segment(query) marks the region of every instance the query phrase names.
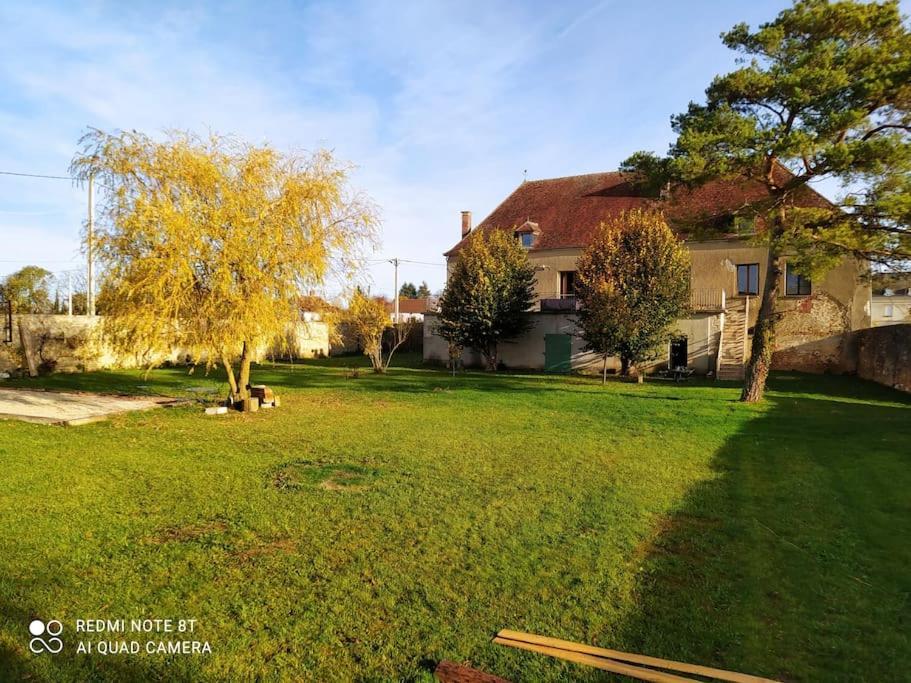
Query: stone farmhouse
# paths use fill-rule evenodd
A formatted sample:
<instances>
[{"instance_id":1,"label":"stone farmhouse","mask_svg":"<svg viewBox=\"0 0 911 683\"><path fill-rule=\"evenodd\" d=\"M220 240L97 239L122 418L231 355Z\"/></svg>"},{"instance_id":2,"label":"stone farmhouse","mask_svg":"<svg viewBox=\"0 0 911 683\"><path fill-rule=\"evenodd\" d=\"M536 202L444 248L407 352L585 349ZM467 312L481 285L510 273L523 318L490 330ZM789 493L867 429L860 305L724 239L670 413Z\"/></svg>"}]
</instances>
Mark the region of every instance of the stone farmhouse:
<instances>
[{"instance_id":1,"label":"stone farmhouse","mask_svg":"<svg viewBox=\"0 0 911 683\"><path fill-rule=\"evenodd\" d=\"M493 230L509 230L526 249L536 272L536 304L530 314L534 325L524 336L503 344L499 353L505 367L567 372L595 367L601 361L583 350L583 341L574 334L574 282L578 257L602 221L625 210L655 206L661 207L673 229L683 238L691 256L691 313L676 323L675 337L649 370L686 365L701 373L729 379L743 378L768 262L768 250L750 243L756 225L738 214L745 204L767 196L763 184L753 180L717 181L692 189L669 190L661 200L645 195L620 172L599 173L523 182L475 228L470 211L462 212L460 240L445 254L449 267L458 259L460 247L476 233ZM870 326L871 291L868 264L847 257L821 281L813 281L786 265L778 306L780 317L774 360L775 368L820 372L839 370L851 331ZM447 362L447 343L435 334L435 316L425 315L424 360ZM801 205L816 206L829 201L809 189L795 201ZM467 349L463 360L467 365L480 364L479 354Z\"/></svg>"}]
</instances>

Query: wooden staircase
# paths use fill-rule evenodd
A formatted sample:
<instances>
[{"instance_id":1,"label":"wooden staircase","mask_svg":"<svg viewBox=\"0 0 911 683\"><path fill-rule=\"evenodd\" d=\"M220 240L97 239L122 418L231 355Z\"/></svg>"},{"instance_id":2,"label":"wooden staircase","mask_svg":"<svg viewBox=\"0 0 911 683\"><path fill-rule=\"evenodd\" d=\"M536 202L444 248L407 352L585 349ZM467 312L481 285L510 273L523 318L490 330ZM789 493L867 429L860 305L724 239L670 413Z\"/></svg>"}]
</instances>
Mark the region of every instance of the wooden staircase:
<instances>
[{"instance_id":1,"label":"wooden staircase","mask_svg":"<svg viewBox=\"0 0 911 683\"><path fill-rule=\"evenodd\" d=\"M717 380L743 380L745 367L749 305L749 299L729 299L725 310L720 342L720 356L717 369Z\"/></svg>"}]
</instances>

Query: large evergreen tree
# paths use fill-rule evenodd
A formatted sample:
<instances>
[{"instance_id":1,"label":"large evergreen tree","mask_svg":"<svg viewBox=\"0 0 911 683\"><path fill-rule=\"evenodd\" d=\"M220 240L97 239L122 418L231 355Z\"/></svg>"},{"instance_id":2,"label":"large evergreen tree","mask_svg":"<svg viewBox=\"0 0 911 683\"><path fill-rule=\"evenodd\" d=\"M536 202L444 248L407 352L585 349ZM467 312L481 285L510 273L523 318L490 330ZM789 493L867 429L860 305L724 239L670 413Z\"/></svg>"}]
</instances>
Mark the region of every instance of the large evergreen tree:
<instances>
[{"instance_id":1,"label":"large evergreen tree","mask_svg":"<svg viewBox=\"0 0 911 683\"><path fill-rule=\"evenodd\" d=\"M471 347L481 352L489 371L496 371L498 363L498 349L501 341L514 338L527 330L531 323L527 313L534 301L534 271L522 246L506 231L492 230L473 234L459 252L440 300L440 314L438 332L456 348Z\"/></svg>"},{"instance_id":2,"label":"large evergreen tree","mask_svg":"<svg viewBox=\"0 0 911 683\"><path fill-rule=\"evenodd\" d=\"M660 214L654 211L633 210L612 218L602 224L579 259L577 267L576 294L579 305L577 320L580 334L588 349L603 356L602 382L606 381L607 359L612 356L620 357L624 375L628 368L655 358L663 343L667 341L671 324L686 312L689 302L690 271L688 253ZM642 381L643 373L638 371L638 380Z\"/></svg>"},{"instance_id":3,"label":"large evergreen tree","mask_svg":"<svg viewBox=\"0 0 911 683\"><path fill-rule=\"evenodd\" d=\"M761 400L774 349L775 311L785 255L792 266L812 277L819 277L846 256L886 263L911 256L911 36L896 0L868 3L848 1L800 0L754 31L742 23L721 36L725 45L745 56L742 68L716 78L707 89L705 104L691 103L687 112L671 118L677 137L666 160L639 153L624 165L653 187L671 179L696 184L718 178L750 177L762 181L769 197L740 208L742 214L756 218L754 242L769 248L768 266L741 401ZM808 185L828 178L844 188L832 206L796 207L795 199L808 192Z\"/></svg>"}]
</instances>

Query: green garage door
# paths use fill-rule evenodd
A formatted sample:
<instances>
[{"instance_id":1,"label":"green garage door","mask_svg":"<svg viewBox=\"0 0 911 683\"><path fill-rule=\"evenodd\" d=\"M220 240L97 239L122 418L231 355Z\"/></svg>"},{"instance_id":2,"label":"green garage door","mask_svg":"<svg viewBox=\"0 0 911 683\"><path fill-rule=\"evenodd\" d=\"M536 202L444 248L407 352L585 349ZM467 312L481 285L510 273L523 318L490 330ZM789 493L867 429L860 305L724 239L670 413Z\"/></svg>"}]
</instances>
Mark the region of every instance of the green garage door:
<instances>
[{"instance_id":1,"label":"green garage door","mask_svg":"<svg viewBox=\"0 0 911 683\"><path fill-rule=\"evenodd\" d=\"M571 368L571 336L567 334L545 334L545 371L555 373L569 373Z\"/></svg>"}]
</instances>

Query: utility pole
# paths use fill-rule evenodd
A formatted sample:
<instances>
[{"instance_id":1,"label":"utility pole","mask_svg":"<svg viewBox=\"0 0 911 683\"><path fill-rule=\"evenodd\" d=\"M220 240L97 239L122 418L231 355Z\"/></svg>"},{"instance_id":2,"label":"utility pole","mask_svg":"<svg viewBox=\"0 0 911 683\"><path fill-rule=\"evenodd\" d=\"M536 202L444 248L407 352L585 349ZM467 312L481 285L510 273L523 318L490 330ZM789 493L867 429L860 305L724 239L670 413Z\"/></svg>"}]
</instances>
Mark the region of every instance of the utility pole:
<instances>
[{"instance_id":1,"label":"utility pole","mask_svg":"<svg viewBox=\"0 0 911 683\"><path fill-rule=\"evenodd\" d=\"M93 175L89 175L88 180L88 209L87 232L87 293L86 297L87 313L90 317L95 315L94 278L94 267L93 263L94 251L94 180Z\"/></svg>"},{"instance_id":2,"label":"utility pole","mask_svg":"<svg viewBox=\"0 0 911 683\"><path fill-rule=\"evenodd\" d=\"M394 321L397 325L399 322L399 297L398 274L399 258L393 258L389 260L394 266L394 314Z\"/></svg>"},{"instance_id":3,"label":"utility pole","mask_svg":"<svg viewBox=\"0 0 911 683\"><path fill-rule=\"evenodd\" d=\"M73 316L73 301L72 280L72 276L71 272L67 271L67 306L68 316Z\"/></svg>"}]
</instances>

